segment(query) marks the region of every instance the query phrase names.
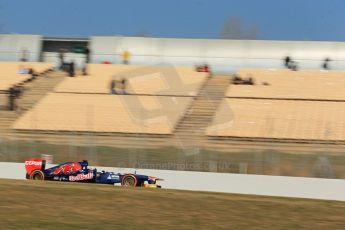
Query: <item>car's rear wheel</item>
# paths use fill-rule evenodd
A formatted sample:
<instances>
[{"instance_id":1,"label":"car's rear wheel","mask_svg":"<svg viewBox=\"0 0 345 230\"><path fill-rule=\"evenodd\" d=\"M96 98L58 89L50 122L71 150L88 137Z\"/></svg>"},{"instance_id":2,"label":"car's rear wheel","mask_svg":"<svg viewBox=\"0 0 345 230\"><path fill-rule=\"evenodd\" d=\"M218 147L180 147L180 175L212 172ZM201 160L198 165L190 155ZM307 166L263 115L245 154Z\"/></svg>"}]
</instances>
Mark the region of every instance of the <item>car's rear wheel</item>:
<instances>
[{"instance_id":1,"label":"car's rear wheel","mask_svg":"<svg viewBox=\"0 0 345 230\"><path fill-rule=\"evenodd\" d=\"M125 175L122 180L122 186L131 187L135 187L137 184L137 178L135 176L131 175Z\"/></svg>"},{"instance_id":2,"label":"car's rear wheel","mask_svg":"<svg viewBox=\"0 0 345 230\"><path fill-rule=\"evenodd\" d=\"M44 180L44 174L43 172L39 170L37 170L33 171L30 175L30 179L33 180Z\"/></svg>"}]
</instances>

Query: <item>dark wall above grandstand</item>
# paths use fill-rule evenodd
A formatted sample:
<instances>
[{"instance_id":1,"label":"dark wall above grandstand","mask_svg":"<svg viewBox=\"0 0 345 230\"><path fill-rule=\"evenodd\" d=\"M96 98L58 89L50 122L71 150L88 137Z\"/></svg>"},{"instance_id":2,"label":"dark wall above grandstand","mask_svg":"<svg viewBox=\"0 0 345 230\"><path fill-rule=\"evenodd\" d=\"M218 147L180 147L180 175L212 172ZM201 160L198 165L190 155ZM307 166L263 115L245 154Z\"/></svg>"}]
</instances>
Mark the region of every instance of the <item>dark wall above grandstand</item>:
<instances>
[{"instance_id":1,"label":"dark wall above grandstand","mask_svg":"<svg viewBox=\"0 0 345 230\"><path fill-rule=\"evenodd\" d=\"M89 39L75 38L70 38L44 37L43 40L43 52L59 52L60 49L63 49L78 53L84 53L85 49L88 45L89 41Z\"/></svg>"}]
</instances>

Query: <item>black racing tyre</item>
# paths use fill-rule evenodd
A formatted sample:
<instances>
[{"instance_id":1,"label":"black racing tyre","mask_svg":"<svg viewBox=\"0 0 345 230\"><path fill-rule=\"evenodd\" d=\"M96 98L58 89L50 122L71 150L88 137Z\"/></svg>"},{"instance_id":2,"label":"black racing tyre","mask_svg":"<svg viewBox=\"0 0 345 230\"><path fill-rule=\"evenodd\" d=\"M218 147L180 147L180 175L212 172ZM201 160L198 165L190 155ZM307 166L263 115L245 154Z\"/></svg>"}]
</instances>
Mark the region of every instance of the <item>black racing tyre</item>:
<instances>
[{"instance_id":1,"label":"black racing tyre","mask_svg":"<svg viewBox=\"0 0 345 230\"><path fill-rule=\"evenodd\" d=\"M130 187L134 187L137 185L137 181L138 182L136 177L132 175L125 175L122 180L122 186Z\"/></svg>"},{"instance_id":2,"label":"black racing tyre","mask_svg":"<svg viewBox=\"0 0 345 230\"><path fill-rule=\"evenodd\" d=\"M44 180L44 173L40 170L37 170L33 171L30 175L30 180Z\"/></svg>"}]
</instances>

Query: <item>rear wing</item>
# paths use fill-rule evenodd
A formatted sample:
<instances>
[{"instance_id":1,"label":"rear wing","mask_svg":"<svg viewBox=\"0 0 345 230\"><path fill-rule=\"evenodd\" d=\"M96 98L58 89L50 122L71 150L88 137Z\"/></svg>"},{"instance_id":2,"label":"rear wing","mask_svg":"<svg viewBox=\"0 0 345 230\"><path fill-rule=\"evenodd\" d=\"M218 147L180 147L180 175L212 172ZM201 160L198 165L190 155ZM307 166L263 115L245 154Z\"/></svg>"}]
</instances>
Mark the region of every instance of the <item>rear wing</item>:
<instances>
[{"instance_id":1,"label":"rear wing","mask_svg":"<svg viewBox=\"0 0 345 230\"><path fill-rule=\"evenodd\" d=\"M30 158L32 159L25 160L25 168L28 175L30 175L32 171L36 170L40 170L42 171L44 170L46 165L46 161L41 159L42 158Z\"/></svg>"}]
</instances>

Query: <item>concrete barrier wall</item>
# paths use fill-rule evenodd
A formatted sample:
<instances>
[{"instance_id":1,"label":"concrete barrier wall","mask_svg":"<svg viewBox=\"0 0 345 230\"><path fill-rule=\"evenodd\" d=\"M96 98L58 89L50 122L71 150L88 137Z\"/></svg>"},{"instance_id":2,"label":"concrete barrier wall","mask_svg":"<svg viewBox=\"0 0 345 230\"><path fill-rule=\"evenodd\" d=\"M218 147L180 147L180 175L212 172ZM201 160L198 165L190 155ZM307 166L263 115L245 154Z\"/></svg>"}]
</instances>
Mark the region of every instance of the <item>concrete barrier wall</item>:
<instances>
[{"instance_id":1,"label":"concrete barrier wall","mask_svg":"<svg viewBox=\"0 0 345 230\"><path fill-rule=\"evenodd\" d=\"M98 171L103 170L124 173L134 173L135 171L140 174L156 176L165 180L159 182L163 188L170 189L175 189L201 191L219 192L258 195L305 198L345 201L345 180L292 177L270 176L232 174L182 171L160 170L137 169L102 167L97 166ZM15 179L25 179L25 173L24 163L18 163L0 162L0 178ZM54 165L47 165L48 168Z\"/></svg>"},{"instance_id":2,"label":"concrete barrier wall","mask_svg":"<svg viewBox=\"0 0 345 230\"><path fill-rule=\"evenodd\" d=\"M234 72L241 68L282 68L283 58L288 55L298 62L301 69L319 69L324 58L329 57L332 61L330 64L331 68L339 70L345 70L345 42L286 41L248 40L193 39L155 38L129 37L108 37L96 36L90 38L90 46L92 53L91 57L93 62L98 63L106 60L115 63L121 63L121 59L120 55L124 50L128 50L132 56L130 60L133 64L154 64L193 65L207 63L212 67L215 72ZM29 61L36 61L40 60L42 45L42 37L38 35L27 35L5 34L0 36L0 60L16 61L20 59L23 48L28 50L28 55Z\"/></svg>"},{"instance_id":3,"label":"concrete barrier wall","mask_svg":"<svg viewBox=\"0 0 345 230\"><path fill-rule=\"evenodd\" d=\"M42 47L42 40L41 36L37 35L25 35L9 34L0 35L0 61L19 61L22 55L22 52L24 49L27 50L27 55L28 61L33 61L31 62L39 61L41 53Z\"/></svg>"},{"instance_id":4,"label":"concrete barrier wall","mask_svg":"<svg viewBox=\"0 0 345 230\"><path fill-rule=\"evenodd\" d=\"M98 63L106 60L115 63L121 63L121 54L124 50L128 50L132 55L131 62L135 64L154 64L165 63L177 65L193 65L207 63L217 72L231 72L236 71L241 68L283 68L283 58L288 55L298 62L300 67L306 69L319 69L323 60L328 56L332 61L330 66L334 69L345 69L345 42L322 42L300 41L278 41L256 40L229 40L207 39L181 39L159 38L119 37L91 37L90 44L92 52L92 61Z\"/></svg>"}]
</instances>

